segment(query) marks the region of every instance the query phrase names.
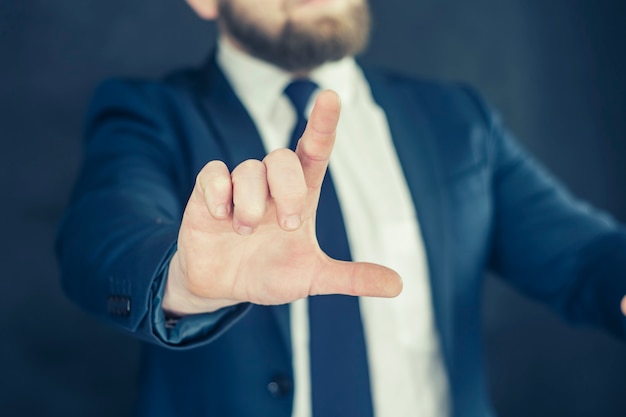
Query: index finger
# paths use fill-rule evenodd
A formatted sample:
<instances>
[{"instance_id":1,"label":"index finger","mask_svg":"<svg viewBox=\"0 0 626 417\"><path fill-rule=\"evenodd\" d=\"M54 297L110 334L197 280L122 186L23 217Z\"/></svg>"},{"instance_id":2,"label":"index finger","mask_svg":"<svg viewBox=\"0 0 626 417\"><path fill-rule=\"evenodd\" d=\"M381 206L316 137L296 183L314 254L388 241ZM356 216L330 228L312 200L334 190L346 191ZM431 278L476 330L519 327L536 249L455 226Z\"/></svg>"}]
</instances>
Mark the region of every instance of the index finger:
<instances>
[{"instance_id":1,"label":"index finger","mask_svg":"<svg viewBox=\"0 0 626 417\"><path fill-rule=\"evenodd\" d=\"M338 95L334 91L327 90L320 93L317 98L305 130L297 146L296 151L302 166L306 183L308 188L320 189L322 184L327 167L329 159L333 149L340 112L340 100Z\"/></svg>"}]
</instances>

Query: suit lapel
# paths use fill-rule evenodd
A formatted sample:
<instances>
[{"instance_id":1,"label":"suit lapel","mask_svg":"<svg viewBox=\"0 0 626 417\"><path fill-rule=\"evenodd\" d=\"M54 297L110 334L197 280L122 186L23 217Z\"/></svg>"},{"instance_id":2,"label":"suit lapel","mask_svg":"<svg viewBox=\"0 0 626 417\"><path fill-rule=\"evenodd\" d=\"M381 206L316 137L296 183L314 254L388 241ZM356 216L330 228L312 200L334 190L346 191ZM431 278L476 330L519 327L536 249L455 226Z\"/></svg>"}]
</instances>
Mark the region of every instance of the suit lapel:
<instances>
[{"instance_id":1,"label":"suit lapel","mask_svg":"<svg viewBox=\"0 0 626 417\"><path fill-rule=\"evenodd\" d=\"M220 144L226 155L226 163L231 171L244 160L251 158L261 160L265 157L265 151L260 137L252 120L243 105L234 92L213 57L207 66L207 73L205 89L202 102L205 108L205 114L209 121L208 125L214 128L216 139Z\"/></svg>"},{"instance_id":2,"label":"suit lapel","mask_svg":"<svg viewBox=\"0 0 626 417\"><path fill-rule=\"evenodd\" d=\"M419 104L406 88L405 84L400 85L383 76L365 71L374 99L385 111L393 139L418 215L427 254L435 320L440 337L444 356L449 364L452 329L450 274L447 267L449 256L447 252L449 234L445 230L448 208L444 191L442 175L435 161L436 153L432 129L429 122L419 108ZM246 159L263 159L265 152L259 135L249 115L212 57L206 67L206 74L201 103L210 126L226 157L226 163L231 170ZM289 305L271 306L285 348L291 353Z\"/></svg>"},{"instance_id":3,"label":"suit lapel","mask_svg":"<svg viewBox=\"0 0 626 417\"><path fill-rule=\"evenodd\" d=\"M449 364L452 329L451 295L449 265L447 249L449 245L447 241L449 234L445 231L448 208L443 190L442 175L436 161L435 137L429 122L420 110L416 97L412 95L405 84L394 83L390 78L365 71L375 100L386 113L392 137L411 193L418 217L427 255L435 321L441 340L442 349L447 363Z\"/></svg>"},{"instance_id":4,"label":"suit lapel","mask_svg":"<svg viewBox=\"0 0 626 417\"><path fill-rule=\"evenodd\" d=\"M206 80L201 96L201 105L204 109L204 114L210 127L214 130L215 139L219 144L225 156L225 162L231 171L242 162L248 159L262 160L266 154L262 141L256 128L246 109L236 95L217 63L214 53L205 68ZM282 341L287 350L291 355L291 341L289 304L268 307L260 306L253 306L253 308L269 308L275 317Z\"/></svg>"}]
</instances>

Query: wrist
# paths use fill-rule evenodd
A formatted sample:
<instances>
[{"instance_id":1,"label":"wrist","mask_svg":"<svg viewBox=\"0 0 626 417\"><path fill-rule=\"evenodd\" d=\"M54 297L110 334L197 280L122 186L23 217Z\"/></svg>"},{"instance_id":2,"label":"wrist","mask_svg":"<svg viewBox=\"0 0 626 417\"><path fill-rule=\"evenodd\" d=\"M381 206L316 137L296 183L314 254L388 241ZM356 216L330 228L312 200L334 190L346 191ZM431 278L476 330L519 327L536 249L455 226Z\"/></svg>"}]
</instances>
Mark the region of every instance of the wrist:
<instances>
[{"instance_id":1,"label":"wrist","mask_svg":"<svg viewBox=\"0 0 626 417\"><path fill-rule=\"evenodd\" d=\"M214 312L222 308L238 304L237 300L219 299L200 297L190 292L184 284L185 280L185 276L180 264L180 260L177 251L171 259L168 269L166 280L165 290L162 301L161 306L166 316L176 318L180 318L189 315Z\"/></svg>"}]
</instances>

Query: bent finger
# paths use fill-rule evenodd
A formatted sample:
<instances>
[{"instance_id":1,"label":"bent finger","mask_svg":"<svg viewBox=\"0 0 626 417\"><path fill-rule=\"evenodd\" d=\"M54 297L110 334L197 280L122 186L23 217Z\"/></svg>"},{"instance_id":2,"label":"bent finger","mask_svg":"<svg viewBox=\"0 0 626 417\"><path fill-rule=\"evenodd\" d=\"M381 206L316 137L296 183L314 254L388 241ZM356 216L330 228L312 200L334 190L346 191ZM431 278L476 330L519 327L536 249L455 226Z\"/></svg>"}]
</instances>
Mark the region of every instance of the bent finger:
<instances>
[{"instance_id":1,"label":"bent finger","mask_svg":"<svg viewBox=\"0 0 626 417\"><path fill-rule=\"evenodd\" d=\"M267 180L270 194L275 204L278 224L285 230L294 230L300 227L302 220L303 211L305 207L307 194L307 189L301 164L297 156L291 151L287 149L279 149L268 154L264 160L267 172Z\"/></svg>"},{"instance_id":2,"label":"bent finger","mask_svg":"<svg viewBox=\"0 0 626 417\"><path fill-rule=\"evenodd\" d=\"M209 212L211 216L218 220L222 220L228 217L231 211L232 203L232 186L230 173L226 165L221 161L214 160L208 163L204 166L196 178L196 190L201 193Z\"/></svg>"},{"instance_id":3,"label":"bent finger","mask_svg":"<svg viewBox=\"0 0 626 417\"><path fill-rule=\"evenodd\" d=\"M266 212L268 196L268 189L265 165L261 161L255 160L247 160L238 165L232 172L233 196L233 229L238 233L244 235L250 235L262 220Z\"/></svg>"}]
</instances>

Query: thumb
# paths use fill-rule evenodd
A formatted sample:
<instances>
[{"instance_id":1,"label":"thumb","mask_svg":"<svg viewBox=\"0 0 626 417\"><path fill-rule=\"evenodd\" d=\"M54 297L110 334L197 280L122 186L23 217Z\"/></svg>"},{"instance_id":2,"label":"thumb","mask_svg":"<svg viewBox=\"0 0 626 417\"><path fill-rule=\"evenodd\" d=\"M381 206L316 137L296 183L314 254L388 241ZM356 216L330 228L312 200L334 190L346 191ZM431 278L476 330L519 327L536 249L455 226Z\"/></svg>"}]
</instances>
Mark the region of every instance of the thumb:
<instances>
[{"instance_id":1,"label":"thumb","mask_svg":"<svg viewBox=\"0 0 626 417\"><path fill-rule=\"evenodd\" d=\"M326 264L315 278L311 286L311 291L310 295L339 294L357 296L392 297L399 295L402 290L402 280L398 273L391 269L377 264L361 262L353 262L339 261L329 258Z\"/></svg>"}]
</instances>

